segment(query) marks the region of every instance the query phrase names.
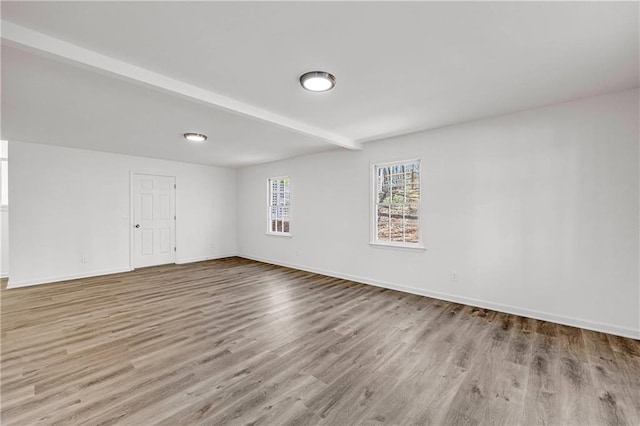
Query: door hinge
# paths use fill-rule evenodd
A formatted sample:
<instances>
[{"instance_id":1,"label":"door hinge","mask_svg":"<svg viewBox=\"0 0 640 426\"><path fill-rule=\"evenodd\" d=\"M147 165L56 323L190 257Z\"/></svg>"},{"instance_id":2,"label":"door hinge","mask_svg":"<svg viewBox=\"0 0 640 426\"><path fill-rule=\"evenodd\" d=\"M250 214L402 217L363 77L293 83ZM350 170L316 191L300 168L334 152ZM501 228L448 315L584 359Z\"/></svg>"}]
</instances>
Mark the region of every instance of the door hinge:
<instances>
[{"instance_id":1,"label":"door hinge","mask_svg":"<svg viewBox=\"0 0 640 426\"><path fill-rule=\"evenodd\" d=\"M176 216L174 214L174 220L176 220Z\"/></svg>"},{"instance_id":2,"label":"door hinge","mask_svg":"<svg viewBox=\"0 0 640 426\"><path fill-rule=\"evenodd\" d=\"M178 251L177 250L176 246L175 248L174 246L174 252Z\"/></svg>"},{"instance_id":3,"label":"door hinge","mask_svg":"<svg viewBox=\"0 0 640 426\"><path fill-rule=\"evenodd\" d=\"M175 185L174 183L174 189L178 188L177 187L176 183Z\"/></svg>"}]
</instances>

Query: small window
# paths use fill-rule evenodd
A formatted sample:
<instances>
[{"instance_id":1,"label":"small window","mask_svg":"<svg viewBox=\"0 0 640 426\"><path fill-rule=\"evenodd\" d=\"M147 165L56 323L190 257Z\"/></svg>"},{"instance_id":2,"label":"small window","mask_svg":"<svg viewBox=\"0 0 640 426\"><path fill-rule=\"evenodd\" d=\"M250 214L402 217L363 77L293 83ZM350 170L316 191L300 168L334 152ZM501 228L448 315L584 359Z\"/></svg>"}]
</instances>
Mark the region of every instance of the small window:
<instances>
[{"instance_id":1,"label":"small window","mask_svg":"<svg viewBox=\"0 0 640 426\"><path fill-rule=\"evenodd\" d=\"M8 206L8 143L5 139L0 142L0 205L4 207Z\"/></svg>"},{"instance_id":2,"label":"small window","mask_svg":"<svg viewBox=\"0 0 640 426\"><path fill-rule=\"evenodd\" d=\"M268 227L268 233L286 235L290 234L290 179L287 177L270 178L268 182L269 186Z\"/></svg>"},{"instance_id":3,"label":"small window","mask_svg":"<svg viewBox=\"0 0 640 426\"><path fill-rule=\"evenodd\" d=\"M375 194L374 192L373 236L372 243L377 244L406 247L421 247L420 228L420 203L421 199L420 178L420 160L415 160L399 162L378 164L373 167Z\"/></svg>"}]
</instances>

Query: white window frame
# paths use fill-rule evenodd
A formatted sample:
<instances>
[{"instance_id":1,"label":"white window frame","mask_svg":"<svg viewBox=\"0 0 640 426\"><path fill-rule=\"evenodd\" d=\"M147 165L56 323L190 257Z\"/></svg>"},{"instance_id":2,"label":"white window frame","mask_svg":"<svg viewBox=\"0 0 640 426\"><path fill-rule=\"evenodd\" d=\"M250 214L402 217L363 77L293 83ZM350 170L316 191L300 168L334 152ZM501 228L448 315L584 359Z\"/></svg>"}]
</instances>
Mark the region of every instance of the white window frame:
<instances>
[{"instance_id":1,"label":"white window frame","mask_svg":"<svg viewBox=\"0 0 640 426\"><path fill-rule=\"evenodd\" d=\"M267 195L266 230L266 234L272 236L291 237L292 208L291 207L291 180L290 176L286 176L269 177L266 182L267 188L266 195ZM279 180L282 179L289 179L289 205L288 203L289 211L289 232L280 231L280 232L271 230L271 206L271 182L274 180Z\"/></svg>"},{"instance_id":2,"label":"white window frame","mask_svg":"<svg viewBox=\"0 0 640 426\"><path fill-rule=\"evenodd\" d=\"M418 157L411 159L370 163L371 167L371 177L370 226L370 245L376 247L381 247L405 249L425 250L422 237L423 233L422 189L423 186L422 181L423 172L422 163ZM386 167L398 164L415 163L419 164L420 175L419 182L419 190L420 202L418 203L418 242L397 242L377 239L377 208L378 204L377 183L378 168Z\"/></svg>"}]
</instances>

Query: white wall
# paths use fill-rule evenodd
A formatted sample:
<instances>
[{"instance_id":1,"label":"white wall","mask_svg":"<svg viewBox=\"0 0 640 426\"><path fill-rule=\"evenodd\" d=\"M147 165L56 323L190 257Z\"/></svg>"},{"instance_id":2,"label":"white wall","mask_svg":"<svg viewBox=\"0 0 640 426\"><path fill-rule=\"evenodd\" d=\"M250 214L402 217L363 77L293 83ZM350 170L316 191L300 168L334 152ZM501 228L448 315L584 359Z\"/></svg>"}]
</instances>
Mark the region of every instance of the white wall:
<instances>
[{"instance_id":1,"label":"white wall","mask_svg":"<svg viewBox=\"0 0 640 426\"><path fill-rule=\"evenodd\" d=\"M580 101L552 106L367 144L362 151L321 153L238 170L238 252L242 256L480 306L640 338L639 241L639 94L638 89ZM425 251L370 247L370 163L417 158L422 158L423 206ZM265 235L266 178L287 175L291 177L292 239ZM457 271L458 281L450 281L451 271Z\"/></svg>"},{"instance_id":2,"label":"white wall","mask_svg":"<svg viewBox=\"0 0 640 426\"><path fill-rule=\"evenodd\" d=\"M177 221L176 226L177 262L181 263L231 255L236 253L236 170L184 163L11 141L10 194L10 248L9 259L10 277L8 286L13 287L130 270L130 170L176 176L177 187L176 196ZM88 256L88 263L80 263L81 256Z\"/></svg>"},{"instance_id":3,"label":"white wall","mask_svg":"<svg viewBox=\"0 0 640 426\"><path fill-rule=\"evenodd\" d=\"M8 277L9 273L9 224L8 226L9 218L8 207L0 207L0 278Z\"/></svg>"}]
</instances>

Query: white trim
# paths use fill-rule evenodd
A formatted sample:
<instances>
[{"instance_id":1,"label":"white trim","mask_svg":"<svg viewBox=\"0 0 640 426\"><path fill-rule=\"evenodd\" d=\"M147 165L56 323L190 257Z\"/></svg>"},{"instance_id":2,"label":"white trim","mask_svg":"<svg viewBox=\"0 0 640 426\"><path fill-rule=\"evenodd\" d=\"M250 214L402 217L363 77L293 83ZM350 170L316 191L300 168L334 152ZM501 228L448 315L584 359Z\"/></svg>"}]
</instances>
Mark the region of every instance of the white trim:
<instances>
[{"instance_id":1,"label":"white trim","mask_svg":"<svg viewBox=\"0 0 640 426\"><path fill-rule=\"evenodd\" d=\"M282 233L266 232L265 235L270 236L281 237L288 238L292 238L292 234L290 233Z\"/></svg>"},{"instance_id":2,"label":"white trim","mask_svg":"<svg viewBox=\"0 0 640 426\"><path fill-rule=\"evenodd\" d=\"M105 270L83 273L73 274L35 279L31 280L15 281L9 280L7 287L8 289L40 285L52 284L57 282L66 281L99 276L107 276L112 274L116 274L135 271L133 268L116 268L118 269ZM202 261L218 259L237 256L237 253L233 252L231 253L209 256L184 259L175 262L177 264L184 264ZM0 278L6 278L4 275ZM163 265L155 265L159 267Z\"/></svg>"},{"instance_id":3,"label":"white trim","mask_svg":"<svg viewBox=\"0 0 640 426\"><path fill-rule=\"evenodd\" d=\"M409 250L422 251L426 251L427 249L426 247L420 244L412 244L410 245L406 243L402 244L403 243L388 243L374 242L370 242L369 245L374 248L393 249Z\"/></svg>"},{"instance_id":4,"label":"white trim","mask_svg":"<svg viewBox=\"0 0 640 426\"><path fill-rule=\"evenodd\" d=\"M135 83L156 88L174 95L182 96L201 102L257 120L283 127L295 132L316 137L334 145L353 150L361 149L360 143L346 137L237 100L169 77L152 71L96 52L21 26L6 20L1 20L3 44L21 49L28 52L50 57L63 62L82 65L91 69L110 75L115 75Z\"/></svg>"},{"instance_id":5,"label":"white trim","mask_svg":"<svg viewBox=\"0 0 640 426\"><path fill-rule=\"evenodd\" d=\"M324 275L388 289L467 305L545 321L626 337L634 339L640 339L640 329L634 329L572 317L518 307L444 293L395 284L378 280L310 267L291 264L245 254L237 254L238 257Z\"/></svg>"},{"instance_id":6,"label":"white trim","mask_svg":"<svg viewBox=\"0 0 640 426\"><path fill-rule=\"evenodd\" d=\"M9 278L9 273L7 272L0 272L0 279Z\"/></svg>"},{"instance_id":7,"label":"white trim","mask_svg":"<svg viewBox=\"0 0 640 426\"><path fill-rule=\"evenodd\" d=\"M37 285L41 285L58 282L105 275L108 275L132 271L132 268L118 268L114 269L72 274L61 276L46 277L28 280L18 281L9 279L7 287L9 289L30 286Z\"/></svg>"},{"instance_id":8,"label":"white trim","mask_svg":"<svg viewBox=\"0 0 640 426\"><path fill-rule=\"evenodd\" d=\"M185 264L198 262L219 259L238 256L234 251L229 253L225 253L211 256L203 256L176 260L175 264Z\"/></svg>"}]
</instances>

